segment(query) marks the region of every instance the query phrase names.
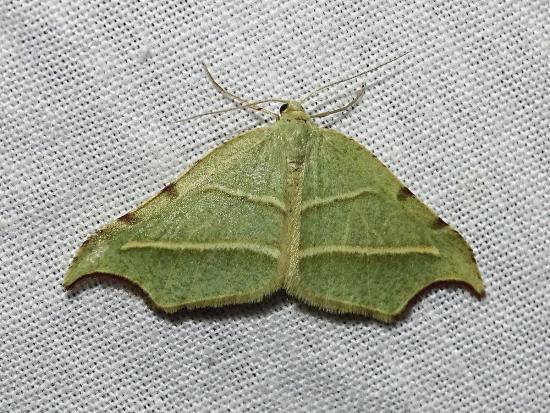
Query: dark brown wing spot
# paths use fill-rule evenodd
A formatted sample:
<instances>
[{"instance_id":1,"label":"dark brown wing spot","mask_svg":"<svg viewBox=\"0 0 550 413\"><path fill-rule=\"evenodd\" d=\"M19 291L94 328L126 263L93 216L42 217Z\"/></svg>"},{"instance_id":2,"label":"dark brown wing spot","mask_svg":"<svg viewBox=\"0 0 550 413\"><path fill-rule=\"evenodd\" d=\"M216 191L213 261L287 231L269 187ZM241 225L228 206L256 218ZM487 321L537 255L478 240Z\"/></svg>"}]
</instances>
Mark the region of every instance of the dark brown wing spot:
<instances>
[{"instance_id":1,"label":"dark brown wing spot","mask_svg":"<svg viewBox=\"0 0 550 413\"><path fill-rule=\"evenodd\" d=\"M168 196L173 198L177 197L178 193L177 189L174 183L170 183L166 187L165 186L161 192L164 194L168 195Z\"/></svg>"},{"instance_id":2,"label":"dark brown wing spot","mask_svg":"<svg viewBox=\"0 0 550 413\"><path fill-rule=\"evenodd\" d=\"M435 229L441 229L448 226L448 224L442 219L438 217L432 224L432 228Z\"/></svg>"},{"instance_id":3,"label":"dark brown wing spot","mask_svg":"<svg viewBox=\"0 0 550 413\"><path fill-rule=\"evenodd\" d=\"M97 237L100 238L104 236L105 232L105 228L101 228L97 230L93 235L93 237Z\"/></svg>"},{"instance_id":4,"label":"dark brown wing spot","mask_svg":"<svg viewBox=\"0 0 550 413\"><path fill-rule=\"evenodd\" d=\"M397 194L397 198L400 200L404 200L411 197L414 197L414 194L406 187L402 187L398 192Z\"/></svg>"},{"instance_id":5,"label":"dark brown wing spot","mask_svg":"<svg viewBox=\"0 0 550 413\"><path fill-rule=\"evenodd\" d=\"M134 224L137 220L137 218L134 213L130 212L118 218L119 221L124 223L127 224Z\"/></svg>"}]
</instances>

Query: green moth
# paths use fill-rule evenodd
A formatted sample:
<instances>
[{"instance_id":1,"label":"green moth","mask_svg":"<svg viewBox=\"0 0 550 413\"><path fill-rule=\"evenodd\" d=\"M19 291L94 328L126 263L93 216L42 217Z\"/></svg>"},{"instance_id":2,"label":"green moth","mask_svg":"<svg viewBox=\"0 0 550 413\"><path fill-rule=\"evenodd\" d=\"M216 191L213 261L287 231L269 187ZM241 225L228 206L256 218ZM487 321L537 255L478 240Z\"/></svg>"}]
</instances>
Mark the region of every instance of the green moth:
<instances>
[{"instance_id":1,"label":"green moth","mask_svg":"<svg viewBox=\"0 0 550 413\"><path fill-rule=\"evenodd\" d=\"M211 307L229 304L256 302L281 289L308 304L333 312L362 314L387 322L394 321L418 293L434 283L449 281L472 287L477 294L484 295L484 286L471 249L460 235L419 200L369 151L352 139L332 129L318 127L312 119L346 109L361 97L364 87L350 104L336 110L309 116L301 105L313 94L339 81L316 90L300 101L284 100L274 124L244 132L213 150L152 198L92 235L78 250L64 280L66 288L87 275L108 274L125 279L140 287L156 307L169 313L185 308ZM249 103L231 94L214 82L217 88L246 107L272 113L260 107L261 102Z\"/></svg>"}]
</instances>

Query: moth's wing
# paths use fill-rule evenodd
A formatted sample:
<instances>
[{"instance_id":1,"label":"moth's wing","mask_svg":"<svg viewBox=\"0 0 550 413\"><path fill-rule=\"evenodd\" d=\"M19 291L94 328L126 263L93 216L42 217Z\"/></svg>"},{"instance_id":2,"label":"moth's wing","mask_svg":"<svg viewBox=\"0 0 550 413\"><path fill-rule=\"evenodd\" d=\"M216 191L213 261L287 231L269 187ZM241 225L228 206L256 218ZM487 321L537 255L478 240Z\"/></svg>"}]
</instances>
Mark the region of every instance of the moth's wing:
<instances>
[{"instance_id":1,"label":"moth's wing","mask_svg":"<svg viewBox=\"0 0 550 413\"><path fill-rule=\"evenodd\" d=\"M121 277L137 285L146 292L156 306L170 313L184 307L198 307L257 301L280 287L282 280L277 276L278 249L284 213L283 198L283 186L286 164L280 140L272 138L271 129L267 127L249 131L216 148L158 194L133 211L121 217L89 238L78 251L65 277L64 285L69 286L87 274L107 274Z\"/></svg>"},{"instance_id":2,"label":"moth's wing","mask_svg":"<svg viewBox=\"0 0 550 413\"><path fill-rule=\"evenodd\" d=\"M470 285L479 295L483 294L484 288L472 251L462 237L420 201L371 153L352 139L330 129L321 129L314 140L305 168L302 195L300 258L297 274L287 281L287 291L309 303L332 311L366 314L387 322L394 320L404 309L409 301L423 289L436 282L452 281Z\"/></svg>"}]
</instances>

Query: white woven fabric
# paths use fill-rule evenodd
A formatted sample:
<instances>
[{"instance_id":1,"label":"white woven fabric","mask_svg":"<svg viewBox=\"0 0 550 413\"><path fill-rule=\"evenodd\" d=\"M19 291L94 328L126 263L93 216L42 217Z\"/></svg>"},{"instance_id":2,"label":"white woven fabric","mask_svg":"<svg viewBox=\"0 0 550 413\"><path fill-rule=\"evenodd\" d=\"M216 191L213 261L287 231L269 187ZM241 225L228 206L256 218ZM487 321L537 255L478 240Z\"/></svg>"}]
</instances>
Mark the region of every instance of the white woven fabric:
<instances>
[{"instance_id":1,"label":"white woven fabric","mask_svg":"<svg viewBox=\"0 0 550 413\"><path fill-rule=\"evenodd\" d=\"M548 412L550 388L550 219L549 171L550 159L550 13L547 1L427 2L407 1L157 1L138 2L9 0L0 2L0 411L22 412L169 411L218 412L278 411L301 412L489 412ZM155 313L133 292L108 282L87 283L75 292L66 293L60 282L76 249L90 233L148 198L206 152L238 132L266 122L267 118L241 111L174 124L179 117L232 105L211 87L199 65L205 60L223 85L245 98L298 97L318 85L390 59L405 50L412 53L368 77L370 88L353 111L323 121L366 145L418 195L466 238L475 251L488 293L481 302L462 289L435 290L425 295L405 319L392 327L361 318L329 315L309 308L280 294L261 304L182 313L172 319ZM308 106L312 110L333 107L351 96L361 82L333 89Z\"/></svg>"}]
</instances>

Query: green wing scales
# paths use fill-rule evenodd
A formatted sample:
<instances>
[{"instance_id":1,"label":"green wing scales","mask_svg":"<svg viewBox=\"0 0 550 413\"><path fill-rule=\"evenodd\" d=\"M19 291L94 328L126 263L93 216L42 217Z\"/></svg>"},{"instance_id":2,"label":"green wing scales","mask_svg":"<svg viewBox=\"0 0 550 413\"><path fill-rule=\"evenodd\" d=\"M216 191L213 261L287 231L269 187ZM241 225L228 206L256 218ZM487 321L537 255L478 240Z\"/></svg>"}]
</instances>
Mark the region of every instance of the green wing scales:
<instances>
[{"instance_id":1,"label":"green wing scales","mask_svg":"<svg viewBox=\"0 0 550 413\"><path fill-rule=\"evenodd\" d=\"M470 286L482 296L484 288L472 251L462 237L421 202L371 153L353 140L333 130L316 127L298 103L290 101L279 120L270 126L246 132L216 148L153 198L91 236L77 252L64 281L65 287L90 274L110 274L129 280L145 291L155 305L165 311L258 301L281 288L309 304L334 312L363 314L388 322L393 321L420 290L440 281L454 281Z\"/></svg>"},{"instance_id":2,"label":"green wing scales","mask_svg":"<svg viewBox=\"0 0 550 413\"><path fill-rule=\"evenodd\" d=\"M313 305L336 312L348 312L370 315L384 321L391 321L399 315L411 299L427 286L440 281L458 281L469 285L481 295L484 289L472 251L460 235L420 201L371 153L352 139L330 129L318 129L319 135L312 145L303 183L299 269L288 285L287 290L293 295Z\"/></svg>"},{"instance_id":3,"label":"green wing scales","mask_svg":"<svg viewBox=\"0 0 550 413\"><path fill-rule=\"evenodd\" d=\"M157 195L135 210L121 217L89 238L79 250L65 278L64 286L69 286L87 274L109 274L124 278L136 284L146 292L156 306L168 312L173 312L183 307L197 307L256 301L280 287L277 271L279 252L278 247L284 214L283 197L283 185L286 162L278 141L270 138L269 129L260 128L242 134L215 149Z\"/></svg>"}]
</instances>

